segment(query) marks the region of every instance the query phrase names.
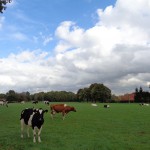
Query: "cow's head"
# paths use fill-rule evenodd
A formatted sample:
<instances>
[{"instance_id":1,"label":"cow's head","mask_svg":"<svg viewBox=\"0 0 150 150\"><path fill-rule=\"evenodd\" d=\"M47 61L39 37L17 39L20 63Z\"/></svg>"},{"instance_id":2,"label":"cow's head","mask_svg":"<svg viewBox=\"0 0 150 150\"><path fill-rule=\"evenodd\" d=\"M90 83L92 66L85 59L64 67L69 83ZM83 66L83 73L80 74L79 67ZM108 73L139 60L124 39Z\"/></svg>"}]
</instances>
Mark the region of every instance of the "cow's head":
<instances>
[{"instance_id":1,"label":"cow's head","mask_svg":"<svg viewBox=\"0 0 150 150\"><path fill-rule=\"evenodd\" d=\"M73 107L71 107L71 110L75 112L76 112L76 109Z\"/></svg>"},{"instance_id":2,"label":"cow's head","mask_svg":"<svg viewBox=\"0 0 150 150\"><path fill-rule=\"evenodd\" d=\"M35 112L34 116L38 122L44 122L44 113L47 112L48 112L48 110L44 110L41 108L37 109L34 109L34 114Z\"/></svg>"}]
</instances>

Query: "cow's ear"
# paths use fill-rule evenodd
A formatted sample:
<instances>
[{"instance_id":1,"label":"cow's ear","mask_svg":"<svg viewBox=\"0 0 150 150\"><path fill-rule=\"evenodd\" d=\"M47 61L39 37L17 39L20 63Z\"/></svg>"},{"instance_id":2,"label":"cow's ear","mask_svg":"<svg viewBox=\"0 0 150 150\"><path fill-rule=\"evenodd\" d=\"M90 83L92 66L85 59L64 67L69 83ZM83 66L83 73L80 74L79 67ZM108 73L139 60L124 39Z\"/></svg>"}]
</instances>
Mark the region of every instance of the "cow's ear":
<instances>
[{"instance_id":1,"label":"cow's ear","mask_svg":"<svg viewBox=\"0 0 150 150\"><path fill-rule=\"evenodd\" d=\"M39 110L35 108L34 107L33 112L37 113L38 111Z\"/></svg>"},{"instance_id":2,"label":"cow's ear","mask_svg":"<svg viewBox=\"0 0 150 150\"><path fill-rule=\"evenodd\" d=\"M44 110L44 114L46 112L47 114L48 110Z\"/></svg>"},{"instance_id":3,"label":"cow's ear","mask_svg":"<svg viewBox=\"0 0 150 150\"><path fill-rule=\"evenodd\" d=\"M32 109L34 110L32 111L36 113L36 109Z\"/></svg>"}]
</instances>

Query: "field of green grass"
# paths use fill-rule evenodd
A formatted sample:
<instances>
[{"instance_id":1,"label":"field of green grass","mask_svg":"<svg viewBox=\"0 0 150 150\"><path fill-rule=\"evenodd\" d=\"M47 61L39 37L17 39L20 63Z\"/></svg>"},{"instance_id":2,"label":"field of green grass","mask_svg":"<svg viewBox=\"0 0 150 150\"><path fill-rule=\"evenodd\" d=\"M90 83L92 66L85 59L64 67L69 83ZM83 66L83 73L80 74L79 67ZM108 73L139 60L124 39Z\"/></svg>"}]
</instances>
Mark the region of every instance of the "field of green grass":
<instances>
[{"instance_id":1,"label":"field of green grass","mask_svg":"<svg viewBox=\"0 0 150 150\"><path fill-rule=\"evenodd\" d=\"M49 110L49 107L42 103L35 105L31 104L33 103L21 104L14 103L9 105L9 107L0 106L0 150L150 150L150 107L143 106L143 108L137 104L110 104L111 107L107 109L102 107L105 104L98 103L98 107L94 107L89 103L66 103L69 105L74 106L77 110L77 112L70 112L63 121L61 114L57 114L53 121L50 116L50 110L45 116L45 122L42 130L41 137L42 143L33 143L32 133L32 129L30 129L30 133L31 137L27 139L26 131L24 139L20 139L20 114L21 110L27 107L31 107L35 106L37 108L41 107Z\"/></svg>"}]
</instances>

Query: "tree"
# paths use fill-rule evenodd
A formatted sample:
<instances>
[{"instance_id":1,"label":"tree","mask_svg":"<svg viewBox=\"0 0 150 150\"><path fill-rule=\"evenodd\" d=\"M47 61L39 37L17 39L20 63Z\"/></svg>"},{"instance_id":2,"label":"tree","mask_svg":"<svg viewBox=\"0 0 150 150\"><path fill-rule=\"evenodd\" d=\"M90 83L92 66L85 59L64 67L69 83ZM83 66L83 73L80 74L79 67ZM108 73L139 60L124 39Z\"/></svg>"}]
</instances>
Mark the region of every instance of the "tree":
<instances>
[{"instance_id":1,"label":"tree","mask_svg":"<svg viewBox=\"0 0 150 150\"><path fill-rule=\"evenodd\" d=\"M19 102L24 101L31 101L31 97L29 92L21 92L23 93L18 93L18 100Z\"/></svg>"},{"instance_id":2,"label":"tree","mask_svg":"<svg viewBox=\"0 0 150 150\"><path fill-rule=\"evenodd\" d=\"M83 91L84 96L83 94L84 97L84 100L88 102L91 100L91 93L90 88L84 88Z\"/></svg>"},{"instance_id":3,"label":"tree","mask_svg":"<svg viewBox=\"0 0 150 150\"><path fill-rule=\"evenodd\" d=\"M135 91L135 102L142 102L143 103L144 102L149 103L150 97L150 93L147 91L143 91L142 87L138 88L140 89L136 88Z\"/></svg>"},{"instance_id":4,"label":"tree","mask_svg":"<svg viewBox=\"0 0 150 150\"><path fill-rule=\"evenodd\" d=\"M19 99L18 95L14 90L10 90L6 93L7 101L12 102L20 100Z\"/></svg>"},{"instance_id":5,"label":"tree","mask_svg":"<svg viewBox=\"0 0 150 150\"><path fill-rule=\"evenodd\" d=\"M89 102L91 100L90 89L89 88L85 88L83 89L79 89L77 93L77 97L79 101L84 101Z\"/></svg>"},{"instance_id":6,"label":"tree","mask_svg":"<svg viewBox=\"0 0 150 150\"><path fill-rule=\"evenodd\" d=\"M81 101L79 102L83 101L84 97L84 90L83 89L79 89L77 92L77 97L78 101Z\"/></svg>"},{"instance_id":7,"label":"tree","mask_svg":"<svg viewBox=\"0 0 150 150\"><path fill-rule=\"evenodd\" d=\"M91 98L93 102L99 101L100 102L108 102L111 98L111 90L107 87L102 84L94 83L95 84L91 84L89 88L90 88L91 94Z\"/></svg>"},{"instance_id":8,"label":"tree","mask_svg":"<svg viewBox=\"0 0 150 150\"><path fill-rule=\"evenodd\" d=\"M1 93L0 95L0 99L5 99L6 97L6 95Z\"/></svg>"},{"instance_id":9,"label":"tree","mask_svg":"<svg viewBox=\"0 0 150 150\"><path fill-rule=\"evenodd\" d=\"M3 12L6 8L6 4L9 3L11 3L12 0L0 0L0 13L4 13Z\"/></svg>"}]
</instances>

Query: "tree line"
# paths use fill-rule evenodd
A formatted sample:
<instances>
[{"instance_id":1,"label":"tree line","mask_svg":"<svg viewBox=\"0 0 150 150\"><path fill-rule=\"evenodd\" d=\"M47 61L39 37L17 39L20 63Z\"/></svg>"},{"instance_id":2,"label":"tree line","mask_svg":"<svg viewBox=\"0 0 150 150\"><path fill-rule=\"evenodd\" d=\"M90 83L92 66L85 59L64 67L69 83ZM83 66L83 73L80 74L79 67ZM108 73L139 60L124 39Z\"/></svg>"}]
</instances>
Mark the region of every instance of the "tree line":
<instances>
[{"instance_id":1,"label":"tree line","mask_svg":"<svg viewBox=\"0 0 150 150\"><path fill-rule=\"evenodd\" d=\"M111 90L107 87L102 84L101 84L96 83L92 84L88 87L82 88L84 89L79 89L76 94L72 92L62 91L56 91L42 92L31 94L28 92L26 92L18 93L13 90L9 90L6 94L0 94L0 98L3 99L5 99L9 102L13 102L30 101L44 101L67 102L110 102L111 100Z\"/></svg>"},{"instance_id":2,"label":"tree line","mask_svg":"<svg viewBox=\"0 0 150 150\"><path fill-rule=\"evenodd\" d=\"M150 101L150 93L147 91L143 91L143 89L141 86L138 90L138 88L135 89L135 102L142 103L149 103Z\"/></svg>"},{"instance_id":3,"label":"tree line","mask_svg":"<svg viewBox=\"0 0 150 150\"><path fill-rule=\"evenodd\" d=\"M0 99L5 99L9 102L11 103L12 102L19 102L26 101L24 102L35 101L51 101L60 102L71 101L69 102L77 101L76 96L76 94L72 92L60 91L55 91L45 92L47 93L43 92L42 92L31 94L28 92L26 92L18 93L13 90L9 90L6 94L0 94Z\"/></svg>"},{"instance_id":4,"label":"tree line","mask_svg":"<svg viewBox=\"0 0 150 150\"><path fill-rule=\"evenodd\" d=\"M6 94L0 94L0 99L5 99L9 102L16 102L27 101L25 102L32 101L41 101L60 102L90 102L94 103L99 102L103 103L110 102L120 102L118 96L111 94L111 90L106 86L103 84L97 83L93 83L95 84L91 84L89 87L85 87L83 88L78 90L77 93L70 92L64 91L58 91L40 92L32 94L31 95L28 91L26 92L18 93L13 90L9 90ZM150 101L150 93L146 91L143 91L142 87L138 88L135 89L135 93L134 102L141 103L149 103Z\"/></svg>"}]
</instances>

